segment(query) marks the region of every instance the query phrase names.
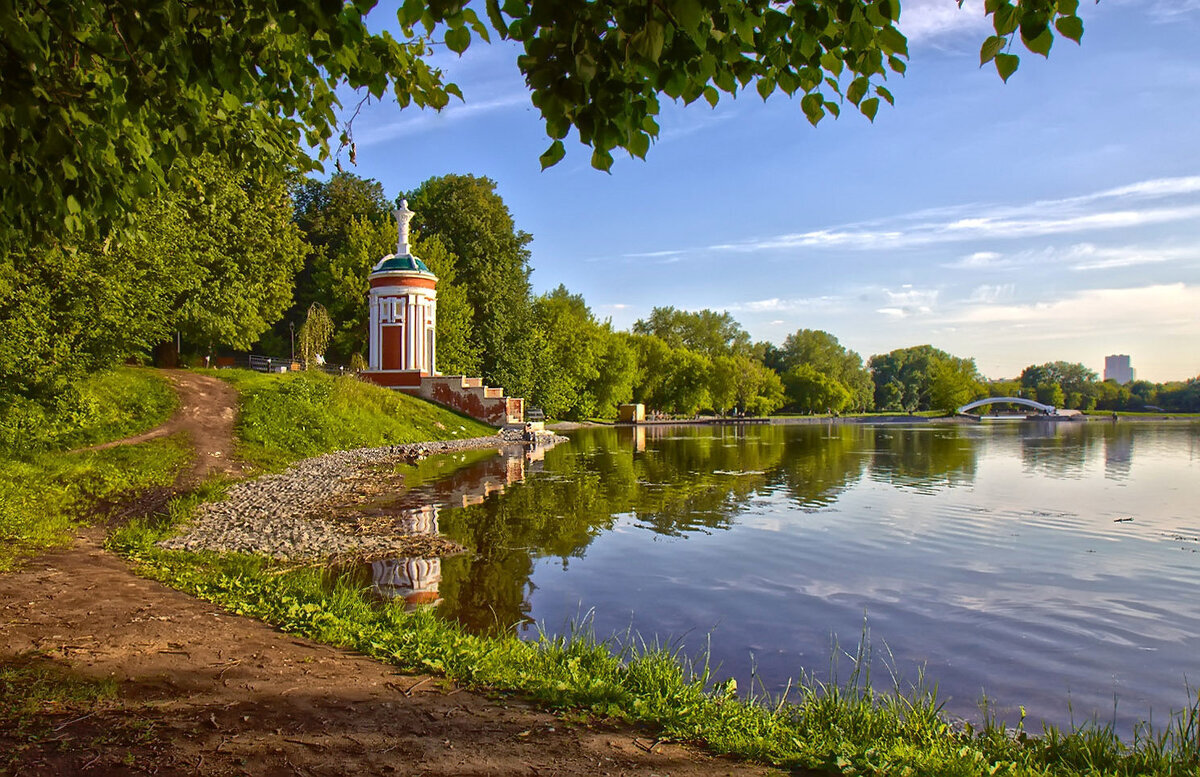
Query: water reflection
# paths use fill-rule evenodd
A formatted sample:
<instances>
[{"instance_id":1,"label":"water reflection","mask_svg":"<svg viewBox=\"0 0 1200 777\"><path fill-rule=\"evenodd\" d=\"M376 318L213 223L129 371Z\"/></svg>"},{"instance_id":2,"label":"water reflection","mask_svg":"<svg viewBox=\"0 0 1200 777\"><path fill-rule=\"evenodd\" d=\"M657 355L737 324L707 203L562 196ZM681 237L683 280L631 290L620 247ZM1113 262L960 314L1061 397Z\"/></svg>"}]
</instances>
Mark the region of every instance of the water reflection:
<instances>
[{"instance_id":1,"label":"water reflection","mask_svg":"<svg viewBox=\"0 0 1200 777\"><path fill-rule=\"evenodd\" d=\"M852 645L860 633L864 611L904 673L924 664L954 713L972 715L982 687L1005 714L1024 703L1033 716L1065 724L1069 697L1077 720L1121 700L1119 724L1182 704L1183 675L1200 675L1200 556L1189 538L1200 534L1193 507L1200 495L1196 425L1020 424L996 426L868 425L851 424L702 428L584 429L539 460L490 452L419 464L406 480L415 486L386 500L395 510L437 505L424 525L464 545L470 552L423 565L396 558L371 570L376 590L438 604L438 612L478 631L527 630L535 620L554 632L570 617L594 607L598 632L634 630L647 637L692 635L700 645L711 630L714 661L743 683L753 662L759 680L773 688L803 671L822 673L829 665L831 634Z\"/></svg>"},{"instance_id":2,"label":"water reflection","mask_svg":"<svg viewBox=\"0 0 1200 777\"><path fill-rule=\"evenodd\" d=\"M399 558L371 562L373 588L378 595L390 599L403 599L407 610L413 610L423 606L436 606L442 602L438 590L441 580L441 559Z\"/></svg>"}]
</instances>

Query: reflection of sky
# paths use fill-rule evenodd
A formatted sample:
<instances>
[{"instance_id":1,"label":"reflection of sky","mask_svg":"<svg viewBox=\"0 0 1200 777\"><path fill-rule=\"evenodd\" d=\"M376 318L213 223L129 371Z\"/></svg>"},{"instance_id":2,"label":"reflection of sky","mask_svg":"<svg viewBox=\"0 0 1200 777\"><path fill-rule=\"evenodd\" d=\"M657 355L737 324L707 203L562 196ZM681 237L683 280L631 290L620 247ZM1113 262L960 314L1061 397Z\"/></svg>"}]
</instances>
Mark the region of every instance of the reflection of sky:
<instances>
[{"instance_id":1,"label":"reflection of sky","mask_svg":"<svg viewBox=\"0 0 1200 777\"><path fill-rule=\"evenodd\" d=\"M913 679L922 664L954 713L972 715L982 689L1007 713L1024 703L1032 715L1066 724L1068 699L1078 721L1094 712L1109 721L1116 695L1118 722L1127 725L1153 708L1156 721L1184 703L1184 679L1200 676L1200 546L1200 521L1193 507L1200 499L1194 425L1140 425L1135 429L1091 422L1056 431L1017 424L957 429L946 473L928 472L920 489L890 484L885 455L873 458L871 478L848 480L820 511L803 511L778 479L734 509L729 530L667 537L639 529L645 522L626 517L591 543L566 569L557 558L536 563L530 602L533 616L554 631L569 617L595 607L598 634L632 628L644 636L680 637L698 648L711 630L714 658L743 684L753 663L769 689L805 671L823 678L829 670L831 634L851 650L859 639L865 615L878 658L886 643L903 677ZM1121 480L1114 480L1110 452L1121 450L1126 459ZM889 436L926 436L930 430L890 429ZM966 470L952 453L968 447Z\"/></svg>"}]
</instances>

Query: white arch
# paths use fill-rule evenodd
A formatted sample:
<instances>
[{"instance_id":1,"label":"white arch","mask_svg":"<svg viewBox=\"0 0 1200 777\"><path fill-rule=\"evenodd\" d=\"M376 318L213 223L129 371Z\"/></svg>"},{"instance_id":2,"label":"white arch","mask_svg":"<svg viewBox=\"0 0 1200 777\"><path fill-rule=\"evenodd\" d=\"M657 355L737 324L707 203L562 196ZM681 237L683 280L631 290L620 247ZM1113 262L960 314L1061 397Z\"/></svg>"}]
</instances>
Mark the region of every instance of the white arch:
<instances>
[{"instance_id":1,"label":"white arch","mask_svg":"<svg viewBox=\"0 0 1200 777\"><path fill-rule=\"evenodd\" d=\"M964 414L972 410L985 405L992 404L1008 403L1022 405L1033 408L1048 414L1057 414L1057 409L1053 406L1047 405L1033 400L1016 397L990 397L969 403L958 408L956 412L959 414Z\"/></svg>"}]
</instances>

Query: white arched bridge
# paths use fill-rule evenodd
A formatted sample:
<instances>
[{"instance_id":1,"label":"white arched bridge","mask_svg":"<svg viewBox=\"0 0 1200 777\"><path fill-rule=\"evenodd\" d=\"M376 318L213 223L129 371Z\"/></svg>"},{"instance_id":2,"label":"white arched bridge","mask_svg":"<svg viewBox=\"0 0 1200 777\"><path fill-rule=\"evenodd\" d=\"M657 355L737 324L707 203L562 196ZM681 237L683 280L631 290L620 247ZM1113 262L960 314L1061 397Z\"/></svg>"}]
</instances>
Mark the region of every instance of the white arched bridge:
<instances>
[{"instance_id":1,"label":"white arched bridge","mask_svg":"<svg viewBox=\"0 0 1200 777\"><path fill-rule=\"evenodd\" d=\"M1025 398L1015 397L989 397L966 404L957 409L957 414L969 414L972 410L992 404L1011 404L1020 405L1032 408L1045 415L1057 415L1058 411L1056 407Z\"/></svg>"}]
</instances>

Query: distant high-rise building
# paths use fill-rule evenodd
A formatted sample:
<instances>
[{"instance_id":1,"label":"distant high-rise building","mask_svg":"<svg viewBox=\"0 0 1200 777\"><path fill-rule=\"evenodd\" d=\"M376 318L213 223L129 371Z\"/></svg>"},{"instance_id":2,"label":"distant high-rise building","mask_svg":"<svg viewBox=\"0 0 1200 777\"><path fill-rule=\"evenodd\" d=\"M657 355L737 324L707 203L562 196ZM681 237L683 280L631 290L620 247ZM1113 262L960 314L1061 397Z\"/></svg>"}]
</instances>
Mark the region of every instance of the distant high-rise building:
<instances>
[{"instance_id":1,"label":"distant high-rise building","mask_svg":"<svg viewBox=\"0 0 1200 777\"><path fill-rule=\"evenodd\" d=\"M1132 382L1135 378L1135 370L1131 367L1129 355L1120 354L1106 356L1105 361L1104 380L1113 380L1122 385Z\"/></svg>"}]
</instances>

